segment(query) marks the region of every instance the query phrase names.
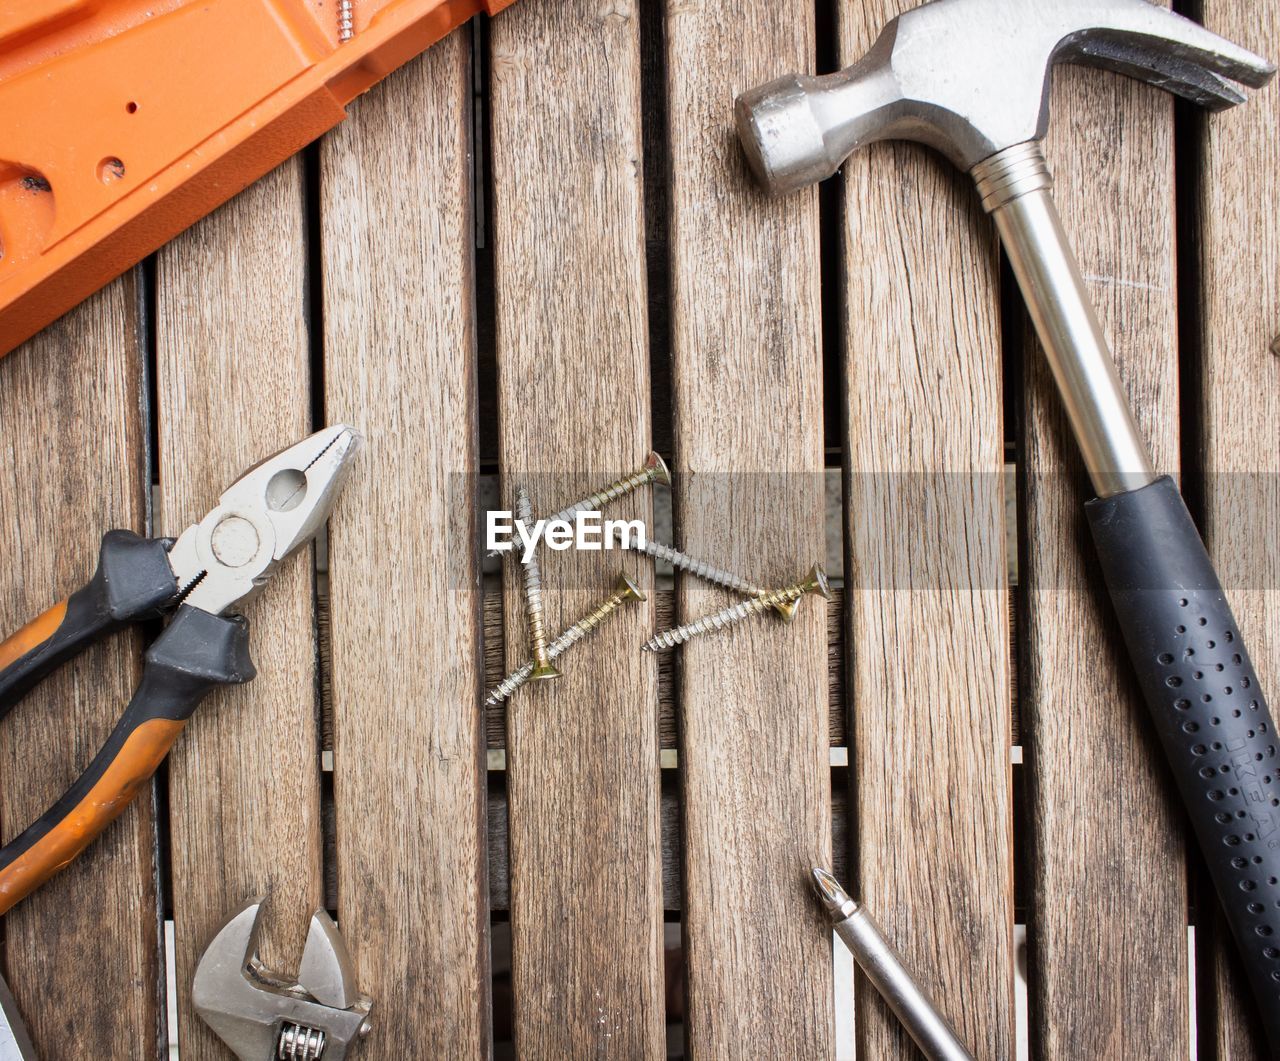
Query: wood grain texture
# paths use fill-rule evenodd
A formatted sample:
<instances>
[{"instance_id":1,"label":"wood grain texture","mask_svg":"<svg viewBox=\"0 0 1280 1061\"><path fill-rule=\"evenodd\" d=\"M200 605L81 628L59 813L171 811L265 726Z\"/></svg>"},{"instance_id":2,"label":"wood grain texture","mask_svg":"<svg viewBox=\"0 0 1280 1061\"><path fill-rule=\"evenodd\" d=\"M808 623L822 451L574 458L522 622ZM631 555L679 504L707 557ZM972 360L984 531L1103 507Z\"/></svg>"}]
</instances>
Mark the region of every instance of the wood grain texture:
<instances>
[{"instance_id":1,"label":"wood grain texture","mask_svg":"<svg viewBox=\"0 0 1280 1061\"><path fill-rule=\"evenodd\" d=\"M1280 471L1275 425L1280 422L1280 357L1272 346L1280 332L1280 88L1274 82L1242 106L1205 119L1199 163L1198 245L1202 286L1196 370L1200 386L1196 435L1204 479L1202 529L1275 717L1280 707ZM1280 3L1275 0L1202 0L1201 13L1207 27L1275 61L1280 57ZM1266 1046L1251 1033L1251 995L1233 962L1219 962L1217 982L1220 1000L1217 1039L1221 1058L1264 1056Z\"/></svg>"},{"instance_id":2,"label":"wood grain texture","mask_svg":"<svg viewBox=\"0 0 1280 1061\"><path fill-rule=\"evenodd\" d=\"M1028 837L1031 1026L1040 1057L1186 1057L1189 1053L1186 879L1180 807L1115 621L1084 516L1083 502L1093 495L1043 352L1028 329L1024 454L1025 698L1023 709L1031 827ZM1177 475L1179 398L1174 247L1172 101L1166 94L1111 74L1065 68L1056 71L1046 155L1057 179L1056 199L1156 468Z\"/></svg>"},{"instance_id":3,"label":"wood grain texture","mask_svg":"<svg viewBox=\"0 0 1280 1061\"><path fill-rule=\"evenodd\" d=\"M224 919L249 896L269 894L261 954L268 967L295 972L310 915L322 899L319 769L311 549L307 546L281 567L260 597L243 609L251 624L251 650L259 675L249 685L213 693L197 712L170 759L171 853L180 1011L179 1036L184 1060L228 1056L190 1007L190 983L198 957ZM160 530L175 535L215 505L220 493L250 466L307 435L311 430L301 160L294 158L163 249L159 254L157 307Z\"/></svg>"},{"instance_id":4,"label":"wood grain texture","mask_svg":"<svg viewBox=\"0 0 1280 1061\"><path fill-rule=\"evenodd\" d=\"M114 527L146 532L146 472L141 412L143 356L137 334L137 275L130 272L0 361L0 550L7 559L0 573L0 630L7 633L88 581L97 563L102 534ZM42 1057L158 1057L163 1043L162 972L156 899L154 798L147 791L74 862L4 919L4 974ZM0 822L7 842L45 811L90 763L122 712L140 676L141 638L134 631L90 649L39 685L0 724ZM93 991L85 991L85 970L93 970Z\"/></svg>"},{"instance_id":5,"label":"wood grain texture","mask_svg":"<svg viewBox=\"0 0 1280 1061\"><path fill-rule=\"evenodd\" d=\"M514 6L491 24L491 110L496 329L503 498L527 486L535 512L546 513L639 465L650 445L637 13L633 0L561 0ZM637 650L652 622L651 605L630 605L563 662L561 679L524 691L507 716L515 1041L521 1058L664 1057L656 662ZM541 552L548 629L561 630L607 593L621 564L649 587L652 576L635 554L551 553ZM518 665L528 656L518 574L509 563L504 583L508 665ZM611 516L650 517L649 495L644 491L610 508Z\"/></svg>"},{"instance_id":6,"label":"wood grain texture","mask_svg":"<svg viewBox=\"0 0 1280 1061\"><path fill-rule=\"evenodd\" d=\"M366 433L366 445L331 523L329 561L339 916L357 965L361 988L375 998L381 1018L359 1050L370 1059L418 1056L429 1044L435 1057L489 1057L488 905L485 872L485 782L483 717L479 704L482 663L475 506L476 430L470 64L470 30L454 33L357 102L348 121L321 143L321 209L324 262L326 411L330 422L350 422ZM394 172L395 180L369 180L375 172Z\"/></svg>"},{"instance_id":7,"label":"wood grain texture","mask_svg":"<svg viewBox=\"0 0 1280 1061\"><path fill-rule=\"evenodd\" d=\"M812 190L783 202L766 201L747 172L731 121L735 95L788 69L808 67L814 48L813 5L797 2L742 8L683 0L666 4L670 172L673 415L678 536L683 547L769 587L793 584L824 554L822 413L817 196ZM825 604L803 600L790 627L765 618L685 645L680 652L676 693L684 822L684 932L687 986L686 1036L689 1055L701 1058L824 1057L834 1053L830 936L809 891L808 870L815 864L829 865L831 840ZM677 613L690 619L722 607L733 599L694 579L677 582Z\"/></svg>"},{"instance_id":8,"label":"wood grain texture","mask_svg":"<svg viewBox=\"0 0 1280 1061\"><path fill-rule=\"evenodd\" d=\"M915 144L873 145L845 165L843 248L845 276L847 640L855 819L854 886L916 969L965 1042L986 1058L1013 1056L1012 876L1006 561L1004 543L1000 318L998 305L996 239L967 177ZM875 992L859 979L857 1023L858 1048L876 1059L910 1055L915 1049ZM912 5L904 0L840 4L841 64L862 56L887 20Z\"/></svg>"}]
</instances>

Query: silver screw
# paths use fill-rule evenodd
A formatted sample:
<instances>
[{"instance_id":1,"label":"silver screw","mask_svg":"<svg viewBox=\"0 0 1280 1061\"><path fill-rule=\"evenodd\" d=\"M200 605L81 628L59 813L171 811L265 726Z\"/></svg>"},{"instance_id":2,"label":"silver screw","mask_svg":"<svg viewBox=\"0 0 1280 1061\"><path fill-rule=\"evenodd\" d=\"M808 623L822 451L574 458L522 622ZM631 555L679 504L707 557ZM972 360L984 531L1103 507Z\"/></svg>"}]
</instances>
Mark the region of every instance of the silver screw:
<instances>
[{"instance_id":1,"label":"silver screw","mask_svg":"<svg viewBox=\"0 0 1280 1061\"><path fill-rule=\"evenodd\" d=\"M339 0L338 13L338 39L341 44L352 39L353 33L353 0Z\"/></svg>"},{"instance_id":2,"label":"silver screw","mask_svg":"<svg viewBox=\"0 0 1280 1061\"><path fill-rule=\"evenodd\" d=\"M769 591L699 559L692 557L669 546L646 539L642 545L631 545L628 539L618 534L614 536L623 548L641 551L654 558L664 560L676 567L704 580L746 597L753 598L767 595ZM795 618L796 601L780 601L773 605L774 610L788 623Z\"/></svg>"},{"instance_id":3,"label":"silver screw","mask_svg":"<svg viewBox=\"0 0 1280 1061\"><path fill-rule=\"evenodd\" d=\"M531 676L535 681L559 677L559 671L549 662L543 619L541 577L535 551L530 551L529 557L522 559L527 618L534 665ZM517 518L528 527L534 523L529 497L524 488L519 488L517 496Z\"/></svg>"},{"instance_id":4,"label":"silver screw","mask_svg":"<svg viewBox=\"0 0 1280 1061\"><path fill-rule=\"evenodd\" d=\"M561 633L547 648L548 659L556 658L591 632L623 604L630 600L645 601L646 596L627 575L621 574L614 592L592 611ZM534 662L526 662L490 691L486 699L486 705L493 706L505 700L531 679L534 669Z\"/></svg>"},{"instance_id":5,"label":"silver screw","mask_svg":"<svg viewBox=\"0 0 1280 1061\"><path fill-rule=\"evenodd\" d=\"M670 472L662 458L656 451L651 451L642 466L635 471L601 488L587 497L560 510L547 518L546 523L561 520L569 521L580 511L597 511L609 503L632 492L649 483L658 482L669 487L672 483ZM490 558L499 556L504 550L494 549L486 555Z\"/></svg>"},{"instance_id":6,"label":"silver screw","mask_svg":"<svg viewBox=\"0 0 1280 1061\"><path fill-rule=\"evenodd\" d=\"M832 599L827 579L821 567L815 563L805 581L737 604L695 621L657 634L641 647L650 652L674 647L687 641L695 636L724 629L781 602L795 601L807 593L819 592L827 601Z\"/></svg>"}]
</instances>

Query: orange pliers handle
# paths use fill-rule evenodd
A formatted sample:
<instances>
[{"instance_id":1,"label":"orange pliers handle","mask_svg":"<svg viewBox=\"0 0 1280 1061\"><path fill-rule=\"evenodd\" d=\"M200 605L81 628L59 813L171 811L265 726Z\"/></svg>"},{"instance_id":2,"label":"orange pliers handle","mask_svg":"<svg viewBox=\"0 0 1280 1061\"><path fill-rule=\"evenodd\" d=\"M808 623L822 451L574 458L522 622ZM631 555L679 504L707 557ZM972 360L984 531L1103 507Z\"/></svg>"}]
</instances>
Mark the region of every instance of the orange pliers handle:
<instances>
[{"instance_id":1,"label":"orange pliers handle","mask_svg":"<svg viewBox=\"0 0 1280 1061\"><path fill-rule=\"evenodd\" d=\"M191 607L178 607L176 615L146 653L144 671L136 693L98 755L80 777L44 815L0 851L0 915L72 861L119 814L150 779L201 700L218 685L248 681L255 673L248 652L248 625L242 618L217 616ZM115 530L104 537L98 571L89 583L0 643L0 717L47 674L91 644L133 622L154 618L177 598L177 585L167 558L169 542Z\"/></svg>"}]
</instances>

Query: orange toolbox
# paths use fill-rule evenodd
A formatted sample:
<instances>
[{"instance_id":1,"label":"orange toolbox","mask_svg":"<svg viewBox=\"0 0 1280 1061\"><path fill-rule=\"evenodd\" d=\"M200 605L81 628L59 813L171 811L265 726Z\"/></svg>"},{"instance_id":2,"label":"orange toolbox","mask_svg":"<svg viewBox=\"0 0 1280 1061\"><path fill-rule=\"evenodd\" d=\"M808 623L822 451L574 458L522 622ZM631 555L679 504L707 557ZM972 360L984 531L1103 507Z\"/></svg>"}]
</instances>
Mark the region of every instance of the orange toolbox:
<instances>
[{"instance_id":1,"label":"orange toolbox","mask_svg":"<svg viewBox=\"0 0 1280 1061\"><path fill-rule=\"evenodd\" d=\"M0 0L0 355L4 354L343 119L346 103L481 10L493 15L514 0Z\"/></svg>"}]
</instances>

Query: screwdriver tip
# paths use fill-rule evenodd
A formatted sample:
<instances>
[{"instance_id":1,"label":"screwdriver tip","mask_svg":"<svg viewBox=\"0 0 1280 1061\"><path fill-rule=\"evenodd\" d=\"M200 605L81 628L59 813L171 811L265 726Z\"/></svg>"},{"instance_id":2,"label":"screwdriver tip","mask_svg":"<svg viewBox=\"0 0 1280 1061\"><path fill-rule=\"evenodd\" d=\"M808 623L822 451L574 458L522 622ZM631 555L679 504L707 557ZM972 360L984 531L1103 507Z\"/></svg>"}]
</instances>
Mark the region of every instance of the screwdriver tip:
<instances>
[{"instance_id":1,"label":"screwdriver tip","mask_svg":"<svg viewBox=\"0 0 1280 1061\"><path fill-rule=\"evenodd\" d=\"M815 892L834 921L838 921L848 917L856 908L856 904L835 878L825 868L813 867L811 872Z\"/></svg>"}]
</instances>

